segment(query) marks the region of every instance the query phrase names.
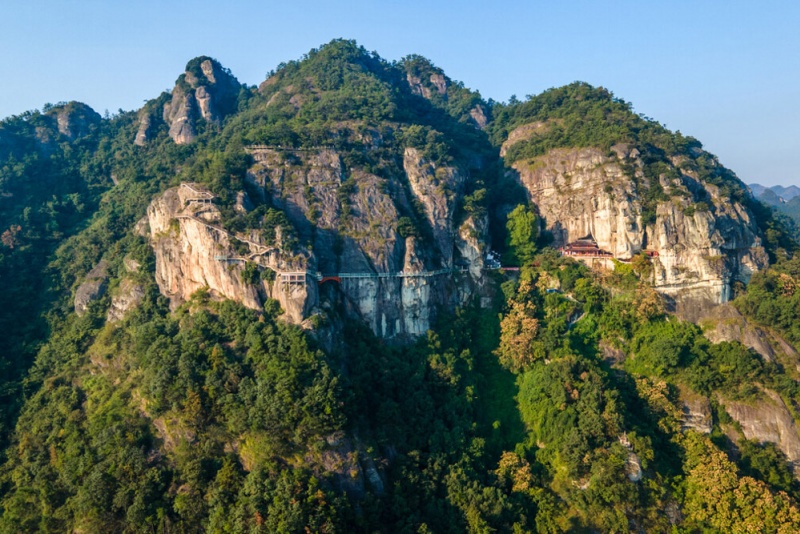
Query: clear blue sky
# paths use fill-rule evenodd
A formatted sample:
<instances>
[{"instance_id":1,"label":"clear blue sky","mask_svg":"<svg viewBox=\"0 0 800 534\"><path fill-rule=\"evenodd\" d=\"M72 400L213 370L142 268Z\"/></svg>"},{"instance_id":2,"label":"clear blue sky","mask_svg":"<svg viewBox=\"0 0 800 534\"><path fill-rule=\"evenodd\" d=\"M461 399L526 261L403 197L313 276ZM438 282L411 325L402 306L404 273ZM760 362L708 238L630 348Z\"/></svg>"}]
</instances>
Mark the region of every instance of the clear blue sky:
<instances>
[{"instance_id":1,"label":"clear blue sky","mask_svg":"<svg viewBox=\"0 0 800 534\"><path fill-rule=\"evenodd\" d=\"M430 58L453 78L497 101L532 94L577 80L609 88L641 112L698 139L746 182L757 181L766 184L800 184L800 50L800 1L679 0L621 1L370 1L239 1L3 0L0 9L0 117L40 107L47 102L81 100L100 112L135 109L172 85L189 59L202 54L215 56L243 82L256 85L280 62L298 58L310 49L338 37L352 38L390 61L414 52Z\"/></svg>"}]
</instances>

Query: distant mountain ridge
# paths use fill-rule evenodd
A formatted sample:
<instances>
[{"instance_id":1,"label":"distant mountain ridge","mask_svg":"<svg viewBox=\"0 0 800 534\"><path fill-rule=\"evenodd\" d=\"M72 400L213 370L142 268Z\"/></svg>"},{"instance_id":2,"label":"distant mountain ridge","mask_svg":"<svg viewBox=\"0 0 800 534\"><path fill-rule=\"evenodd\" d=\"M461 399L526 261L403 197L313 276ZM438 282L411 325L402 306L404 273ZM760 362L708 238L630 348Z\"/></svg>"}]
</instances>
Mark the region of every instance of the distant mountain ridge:
<instances>
[{"instance_id":1,"label":"distant mountain ridge","mask_svg":"<svg viewBox=\"0 0 800 534\"><path fill-rule=\"evenodd\" d=\"M760 200L763 195L768 191L773 193L787 202L800 195L800 187L793 185L786 187L778 185L772 186L765 186L756 183L748 184L754 196Z\"/></svg>"},{"instance_id":2,"label":"distant mountain ridge","mask_svg":"<svg viewBox=\"0 0 800 534\"><path fill-rule=\"evenodd\" d=\"M778 185L769 187L758 184L749 184L748 186L757 200L773 208L778 212L789 217L794 221L796 225L800 226L800 187L794 185L786 187Z\"/></svg>"}]
</instances>

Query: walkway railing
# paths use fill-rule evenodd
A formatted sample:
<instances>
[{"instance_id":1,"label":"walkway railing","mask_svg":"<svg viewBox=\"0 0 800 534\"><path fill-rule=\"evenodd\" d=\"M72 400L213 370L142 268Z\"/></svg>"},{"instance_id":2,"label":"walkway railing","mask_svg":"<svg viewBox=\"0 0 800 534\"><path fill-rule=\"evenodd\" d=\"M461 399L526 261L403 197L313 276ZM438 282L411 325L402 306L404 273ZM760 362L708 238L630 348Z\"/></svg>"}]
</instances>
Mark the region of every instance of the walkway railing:
<instances>
[{"instance_id":1,"label":"walkway railing","mask_svg":"<svg viewBox=\"0 0 800 534\"><path fill-rule=\"evenodd\" d=\"M327 273L307 271L281 271L269 266L262 266L276 272L276 280L286 284L305 284L308 277L320 283L324 281L334 281L338 282L349 279L378 279L401 278L425 278L455 273L464 273L470 270L465 267L442 268L437 270L409 272L402 271L390 273L384 272L347 272ZM256 251L246 256L234 256L218 255L213 258L221 262L234 263L252 261L257 257L280 250L278 247L269 247L245 238L240 237L219 226L210 223L198 217L194 214L178 214L175 219L191 220L225 235L256 248ZM196 198L189 198L186 202L199 201L209 201L215 197L212 193L200 190L186 182L179 184L200 196ZM247 148L258 149L282 149L284 148L264 145L255 145ZM286 150L313 150L311 149L300 149L286 148ZM317 149L332 147L318 147Z\"/></svg>"}]
</instances>

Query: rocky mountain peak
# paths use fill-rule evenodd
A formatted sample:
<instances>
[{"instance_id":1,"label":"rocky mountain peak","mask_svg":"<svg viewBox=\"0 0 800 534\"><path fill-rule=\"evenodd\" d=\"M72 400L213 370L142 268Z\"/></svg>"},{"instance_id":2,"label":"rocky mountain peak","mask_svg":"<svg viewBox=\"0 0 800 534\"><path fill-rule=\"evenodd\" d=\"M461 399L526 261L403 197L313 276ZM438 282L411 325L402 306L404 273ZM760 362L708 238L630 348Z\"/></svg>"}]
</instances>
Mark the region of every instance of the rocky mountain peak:
<instances>
[{"instance_id":1,"label":"rocky mountain peak","mask_svg":"<svg viewBox=\"0 0 800 534\"><path fill-rule=\"evenodd\" d=\"M139 129L134 143L142 147L152 137L157 122L163 121L168 127L170 136L176 144L189 144L197 138L199 122L219 126L225 118L236 111L239 94L243 86L234 76L215 59L205 56L200 56L189 61L184 72L177 80L168 100L161 105L148 103L139 113ZM156 113L160 108L161 114Z\"/></svg>"},{"instance_id":2,"label":"rocky mountain peak","mask_svg":"<svg viewBox=\"0 0 800 534\"><path fill-rule=\"evenodd\" d=\"M59 135L69 141L74 141L90 134L102 119L100 115L89 106L80 102L72 101L67 103L60 103L54 106L46 105L44 111L36 125L36 138L43 149L47 152L52 148L52 143L58 140ZM2 140L0 140L0 149L2 149Z\"/></svg>"},{"instance_id":3,"label":"rocky mountain peak","mask_svg":"<svg viewBox=\"0 0 800 534\"><path fill-rule=\"evenodd\" d=\"M426 99L436 106L444 109L451 115L474 125L482 129L489 123L489 107L482 99L479 93L470 90L446 76L443 70L435 65L428 59L419 55L410 55L402 59L401 65L405 72L407 82L413 93Z\"/></svg>"},{"instance_id":4,"label":"rocky mountain peak","mask_svg":"<svg viewBox=\"0 0 800 534\"><path fill-rule=\"evenodd\" d=\"M55 119L58 132L66 137L71 141L88 135L92 127L100 123L101 117L98 113L89 106L83 103L75 101L72 101L65 104L56 105L44 114Z\"/></svg>"}]
</instances>

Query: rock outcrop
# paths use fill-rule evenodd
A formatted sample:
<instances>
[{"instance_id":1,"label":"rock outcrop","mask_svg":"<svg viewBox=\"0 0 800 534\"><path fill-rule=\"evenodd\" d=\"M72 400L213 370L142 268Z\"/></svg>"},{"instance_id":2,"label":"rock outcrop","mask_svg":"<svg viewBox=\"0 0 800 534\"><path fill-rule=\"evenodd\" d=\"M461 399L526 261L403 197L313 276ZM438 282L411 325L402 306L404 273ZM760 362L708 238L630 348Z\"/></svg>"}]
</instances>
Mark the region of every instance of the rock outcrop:
<instances>
[{"instance_id":1,"label":"rock outcrop","mask_svg":"<svg viewBox=\"0 0 800 534\"><path fill-rule=\"evenodd\" d=\"M776 392L769 390L764 390L767 399L751 404L720 399L726 411L740 425L745 438L764 443L773 443L785 454L793 469L796 478L800 478L800 434L791 413L781 398Z\"/></svg>"},{"instance_id":2,"label":"rock outcrop","mask_svg":"<svg viewBox=\"0 0 800 534\"><path fill-rule=\"evenodd\" d=\"M138 129L134 141L135 146L144 146L155 136L158 126L164 124L163 119L163 108L158 106L158 101L150 101L137 113Z\"/></svg>"},{"instance_id":3,"label":"rock outcrop","mask_svg":"<svg viewBox=\"0 0 800 534\"><path fill-rule=\"evenodd\" d=\"M454 244L453 218L455 209L455 200L463 191L464 177L457 169L450 167L443 167L437 168L423 157L417 149L406 147L404 155L404 168L413 194L416 200L422 205L429 224L433 232L433 236L443 265L447 267L452 267Z\"/></svg>"},{"instance_id":4,"label":"rock outcrop","mask_svg":"<svg viewBox=\"0 0 800 534\"><path fill-rule=\"evenodd\" d=\"M310 305L316 301L316 283L309 283L302 277L282 278L279 273L273 282L270 277L246 280L243 274L248 261L258 269L281 273L305 272L308 260L301 256L292 256L281 253L280 236L276 243L266 243L258 233L252 231L246 235L229 232L221 226L220 211L210 200L211 194L195 184L185 184L169 190L152 202L147 213L151 239L156 257L156 280L161 293L169 298L174 309L198 290L207 289L212 297L222 297L235 300L250 308L260 309L267 298L278 299L289 321L300 323L307 315Z\"/></svg>"},{"instance_id":5,"label":"rock outcrop","mask_svg":"<svg viewBox=\"0 0 800 534\"><path fill-rule=\"evenodd\" d=\"M481 130L489 124L488 108L478 93L470 91L460 83L450 80L441 69L435 66L428 60L419 56L412 56L403 61L406 72L406 81L412 93L426 99L434 105L443 109L460 120L471 124Z\"/></svg>"},{"instance_id":6,"label":"rock outcrop","mask_svg":"<svg viewBox=\"0 0 800 534\"><path fill-rule=\"evenodd\" d=\"M74 299L74 307L77 315L82 316L87 312L90 303L102 297L106 292L108 280L108 266L107 262L103 260L96 265L86 276L84 281L77 288Z\"/></svg>"},{"instance_id":7,"label":"rock outcrop","mask_svg":"<svg viewBox=\"0 0 800 534\"><path fill-rule=\"evenodd\" d=\"M682 430L693 430L703 434L710 434L713 428L713 420L710 402L708 398L688 390L688 388L682 388L680 392L681 412L681 424Z\"/></svg>"},{"instance_id":8,"label":"rock outcrop","mask_svg":"<svg viewBox=\"0 0 800 534\"><path fill-rule=\"evenodd\" d=\"M102 119L100 115L87 105L80 102L73 101L68 103L54 106L44 112L42 124L36 127L36 137L40 144L45 148L52 143L58 140L59 136L69 141L74 141L88 135L97 128Z\"/></svg>"},{"instance_id":9,"label":"rock outcrop","mask_svg":"<svg viewBox=\"0 0 800 534\"><path fill-rule=\"evenodd\" d=\"M112 295L111 304L107 313L106 321L111 322L117 322L124 318L128 311L138 306L144 298L145 294L143 285L129 278L124 278L117 289Z\"/></svg>"},{"instance_id":10,"label":"rock outcrop","mask_svg":"<svg viewBox=\"0 0 800 534\"><path fill-rule=\"evenodd\" d=\"M138 146L144 146L152 136L152 124L153 120L151 114L147 113L143 108L138 115L139 127L133 143Z\"/></svg>"},{"instance_id":11,"label":"rock outcrop","mask_svg":"<svg viewBox=\"0 0 800 534\"><path fill-rule=\"evenodd\" d=\"M189 62L185 73L180 76L172 93L171 98L163 107L163 119L169 127L169 135L178 144L188 144L196 139L198 121L202 120L209 124L219 125L225 116L235 111L237 99L242 86L235 77L215 60L205 57L200 57ZM152 114L148 111L139 114L139 127L135 143L142 146L148 140L153 120Z\"/></svg>"},{"instance_id":12,"label":"rock outcrop","mask_svg":"<svg viewBox=\"0 0 800 534\"><path fill-rule=\"evenodd\" d=\"M410 73L407 76L407 81L413 93L423 97L424 98L430 100L434 92L437 94L446 98L447 92L447 84L445 76L439 72L435 72L430 74L424 82L421 78Z\"/></svg>"},{"instance_id":13,"label":"rock outcrop","mask_svg":"<svg viewBox=\"0 0 800 534\"><path fill-rule=\"evenodd\" d=\"M651 255L652 269L651 282L658 291L666 296L677 312L685 318L696 321L706 309L730 299L732 281L748 282L752 273L765 267L768 261L753 217L745 207L722 196L718 187L700 181L678 167L671 168L679 178L660 177L661 186L671 199L657 202L650 221L643 219L645 200L643 162L637 150L624 146L615 146L610 156L596 148L556 149L532 161L520 160L514 163L512 171L536 205L546 228L552 233L556 247L591 234L601 249L610 252L616 259L629 260L636 254L646 250ZM532 123L521 127L509 134L503 151L545 127L544 123ZM701 203L693 201L697 198L706 199Z\"/></svg>"},{"instance_id":14,"label":"rock outcrop","mask_svg":"<svg viewBox=\"0 0 800 534\"><path fill-rule=\"evenodd\" d=\"M792 366L800 371L800 354L785 340L776 334L758 326L752 324L731 304L724 304L713 309L701 318L700 323L703 327L705 336L712 342L717 343L724 341L736 341L756 351L767 361L773 361L778 360L783 366Z\"/></svg>"},{"instance_id":15,"label":"rock outcrop","mask_svg":"<svg viewBox=\"0 0 800 534\"><path fill-rule=\"evenodd\" d=\"M454 219L455 203L465 180L461 171L450 167L436 168L414 149L405 150L403 161L408 185L383 179L359 169L345 170L337 152L330 149L291 151L265 148L252 151L256 163L249 173L248 180L261 195L259 201L270 203L284 212L297 230L301 242L308 242L313 253L309 261L310 267L324 275L347 272L360 278L326 277L338 287L337 293L348 303L345 307L368 324L376 334L386 337L423 334L429 329L438 305L453 306L458 298L467 298L477 286L480 277L486 230L485 222L465 222L463 238L459 238ZM415 220L417 225L427 225L428 230L404 237L400 235L398 225L402 213L412 214L414 204L420 206L424 220ZM432 243L420 236L431 235ZM432 271L439 274L421 276Z\"/></svg>"},{"instance_id":16,"label":"rock outcrop","mask_svg":"<svg viewBox=\"0 0 800 534\"><path fill-rule=\"evenodd\" d=\"M488 251L488 245L484 237L488 235L488 226L489 228L488 216L484 214L480 216L469 216L459 227L455 245L464 263L468 267L470 275L476 282L481 280L483 276L484 260Z\"/></svg>"},{"instance_id":17,"label":"rock outcrop","mask_svg":"<svg viewBox=\"0 0 800 534\"><path fill-rule=\"evenodd\" d=\"M82 103L73 101L65 105L56 106L45 114L52 117L56 120L58 132L71 141L73 141L89 134L93 128L97 126L101 120L101 116L90 107Z\"/></svg>"}]
</instances>

